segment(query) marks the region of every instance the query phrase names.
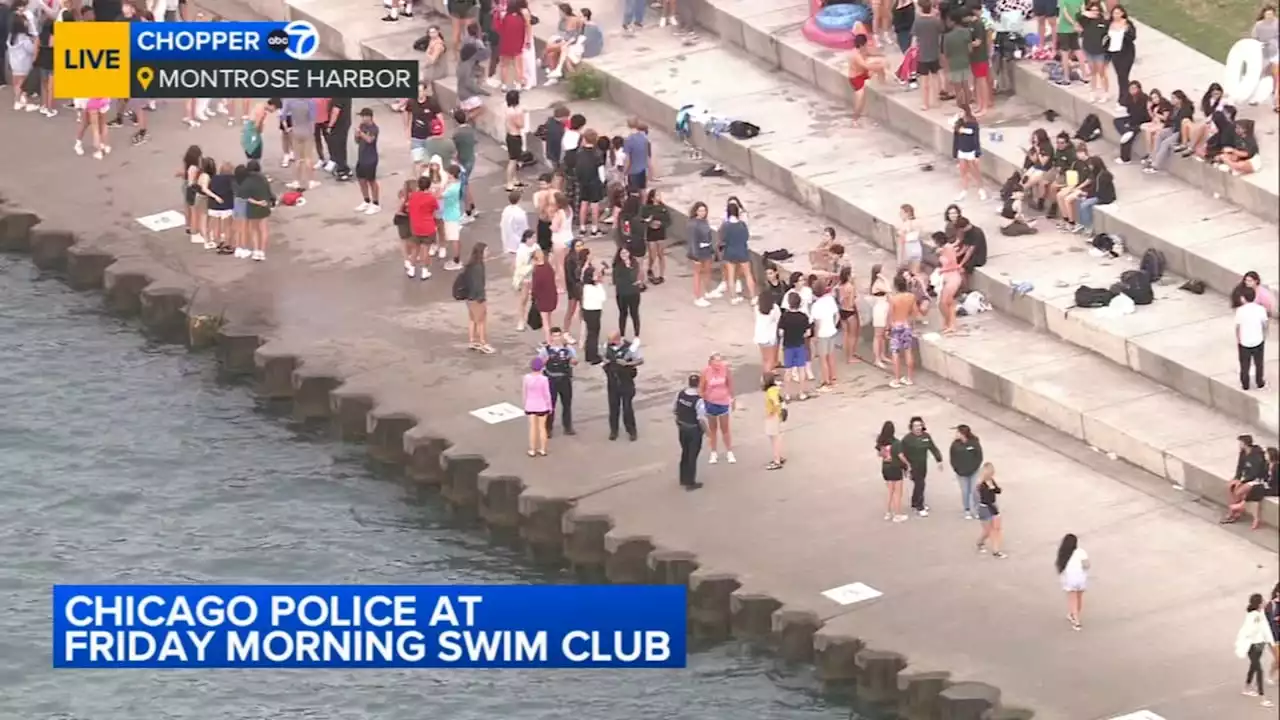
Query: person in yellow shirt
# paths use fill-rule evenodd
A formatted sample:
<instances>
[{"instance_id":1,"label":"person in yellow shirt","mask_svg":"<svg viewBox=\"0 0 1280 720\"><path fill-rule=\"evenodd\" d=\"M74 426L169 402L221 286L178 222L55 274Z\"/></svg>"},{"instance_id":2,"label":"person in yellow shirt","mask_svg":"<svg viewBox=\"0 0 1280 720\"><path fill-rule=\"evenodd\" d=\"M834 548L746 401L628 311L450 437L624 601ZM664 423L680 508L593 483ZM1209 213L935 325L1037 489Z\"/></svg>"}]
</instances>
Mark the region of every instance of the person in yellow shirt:
<instances>
[{"instance_id":1,"label":"person in yellow shirt","mask_svg":"<svg viewBox=\"0 0 1280 720\"><path fill-rule=\"evenodd\" d=\"M786 462L783 452L782 429L787 416L787 412L775 373L768 373L764 379L765 434L770 440L772 452L772 459L766 466L766 470L777 470L782 468Z\"/></svg>"}]
</instances>

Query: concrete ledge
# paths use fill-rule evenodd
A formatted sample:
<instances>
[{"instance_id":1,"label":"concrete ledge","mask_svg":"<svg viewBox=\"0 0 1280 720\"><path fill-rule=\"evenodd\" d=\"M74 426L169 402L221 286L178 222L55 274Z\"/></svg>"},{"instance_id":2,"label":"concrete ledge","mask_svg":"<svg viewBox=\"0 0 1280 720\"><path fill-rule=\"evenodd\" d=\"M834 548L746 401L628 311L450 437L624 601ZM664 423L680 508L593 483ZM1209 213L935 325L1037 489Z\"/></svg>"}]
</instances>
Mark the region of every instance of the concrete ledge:
<instances>
[{"instance_id":1,"label":"concrete ledge","mask_svg":"<svg viewBox=\"0 0 1280 720\"><path fill-rule=\"evenodd\" d=\"M293 377L300 364L299 358L293 352L267 344L256 349L254 354L255 374L255 395L266 400L287 400L293 398L295 391Z\"/></svg>"},{"instance_id":2,"label":"concrete ledge","mask_svg":"<svg viewBox=\"0 0 1280 720\"><path fill-rule=\"evenodd\" d=\"M30 233L29 242L32 262L38 269L46 271L65 271L67 264L68 253L77 241L75 235L69 231L42 226L33 228Z\"/></svg>"},{"instance_id":3,"label":"concrete ledge","mask_svg":"<svg viewBox=\"0 0 1280 720\"><path fill-rule=\"evenodd\" d=\"M462 521L473 521L478 519L479 489L479 475L487 466L487 461L479 451L455 445L441 453L441 461L444 472L441 488L441 494L455 518Z\"/></svg>"},{"instance_id":4,"label":"concrete ledge","mask_svg":"<svg viewBox=\"0 0 1280 720\"><path fill-rule=\"evenodd\" d=\"M257 351L264 343L262 336L256 332L224 326L216 334L215 353L221 374L225 377L239 377L251 375L255 372Z\"/></svg>"},{"instance_id":5,"label":"concrete ledge","mask_svg":"<svg viewBox=\"0 0 1280 720\"><path fill-rule=\"evenodd\" d=\"M742 585L736 574L699 569L692 573L688 580L689 594L689 617L690 629L695 638L706 641L716 642L728 639L732 632L732 596Z\"/></svg>"},{"instance_id":6,"label":"concrete ledge","mask_svg":"<svg viewBox=\"0 0 1280 720\"><path fill-rule=\"evenodd\" d=\"M652 538L646 535L626 535L618 533L613 528L604 536L604 547L607 557L604 566L605 578L612 584L646 584L649 580L648 556L656 549Z\"/></svg>"},{"instance_id":7,"label":"concrete ledge","mask_svg":"<svg viewBox=\"0 0 1280 720\"><path fill-rule=\"evenodd\" d=\"M66 263L67 282L73 288L79 290L98 290L103 289L105 272L108 266L115 262L115 256L105 251L82 244L74 244L67 250Z\"/></svg>"},{"instance_id":8,"label":"concrete ledge","mask_svg":"<svg viewBox=\"0 0 1280 720\"><path fill-rule=\"evenodd\" d=\"M406 462L405 472L407 477L422 484L437 486L441 483L442 467L440 463L440 454L452 444L438 433L419 424L405 433L403 439Z\"/></svg>"},{"instance_id":9,"label":"concrete ledge","mask_svg":"<svg viewBox=\"0 0 1280 720\"><path fill-rule=\"evenodd\" d=\"M341 383L341 378L318 367L314 368L305 365L294 370L291 375L292 395L292 416L296 421L303 422L327 420L332 417L333 412L330 395Z\"/></svg>"},{"instance_id":10,"label":"concrete ledge","mask_svg":"<svg viewBox=\"0 0 1280 720\"><path fill-rule=\"evenodd\" d=\"M25 252L30 250L30 238L32 230L40 223L40 218L34 213L10 206L0 207L0 251L10 251Z\"/></svg>"},{"instance_id":11,"label":"concrete ledge","mask_svg":"<svg viewBox=\"0 0 1280 720\"><path fill-rule=\"evenodd\" d=\"M375 407L367 413L367 433L366 446L370 458L380 463L398 466L403 465L405 460L404 441L404 434L419 423L418 418L412 414L384 409L380 407Z\"/></svg>"},{"instance_id":12,"label":"concrete ledge","mask_svg":"<svg viewBox=\"0 0 1280 720\"><path fill-rule=\"evenodd\" d=\"M373 395L355 388L342 385L330 392L331 429L334 436L346 442L364 442L368 436L368 417L374 406Z\"/></svg>"},{"instance_id":13,"label":"concrete ledge","mask_svg":"<svg viewBox=\"0 0 1280 720\"><path fill-rule=\"evenodd\" d=\"M140 296L140 319L145 332L152 337L162 342L181 344L187 344L189 337L188 310L193 293L186 287L153 283L144 288Z\"/></svg>"},{"instance_id":14,"label":"concrete ledge","mask_svg":"<svg viewBox=\"0 0 1280 720\"><path fill-rule=\"evenodd\" d=\"M785 661L796 663L812 663L815 656L815 636L822 625L821 619L813 611L790 608L784 605L772 614L770 644Z\"/></svg>"},{"instance_id":15,"label":"concrete ledge","mask_svg":"<svg viewBox=\"0 0 1280 720\"><path fill-rule=\"evenodd\" d=\"M731 625L733 635L737 638L763 643L771 637L773 616L782 606L782 602L771 596L753 592L734 592L730 599Z\"/></svg>"},{"instance_id":16,"label":"concrete ledge","mask_svg":"<svg viewBox=\"0 0 1280 720\"><path fill-rule=\"evenodd\" d=\"M814 658L817 674L825 692L841 691L852 694L856 688L859 671L857 664L857 655L865 646L861 639L844 635L834 635L819 631L813 637Z\"/></svg>"},{"instance_id":17,"label":"concrete ledge","mask_svg":"<svg viewBox=\"0 0 1280 720\"><path fill-rule=\"evenodd\" d=\"M138 262L117 261L104 270L104 300L108 310L114 314L127 317L137 316L141 309L141 293L152 281L151 270L142 268Z\"/></svg>"}]
</instances>

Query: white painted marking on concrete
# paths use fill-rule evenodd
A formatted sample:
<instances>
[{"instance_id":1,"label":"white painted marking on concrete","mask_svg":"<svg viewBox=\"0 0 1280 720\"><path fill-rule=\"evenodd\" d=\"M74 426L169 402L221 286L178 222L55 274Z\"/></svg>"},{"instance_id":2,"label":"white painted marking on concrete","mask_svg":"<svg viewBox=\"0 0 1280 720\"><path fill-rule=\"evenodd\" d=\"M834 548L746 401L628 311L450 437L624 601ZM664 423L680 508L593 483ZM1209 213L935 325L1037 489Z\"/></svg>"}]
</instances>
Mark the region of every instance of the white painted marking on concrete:
<instances>
[{"instance_id":1,"label":"white painted marking on concrete","mask_svg":"<svg viewBox=\"0 0 1280 720\"><path fill-rule=\"evenodd\" d=\"M855 582L827 590L820 593L825 597L841 605L849 605L873 599L882 596L881 592L861 582Z\"/></svg>"},{"instance_id":2,"label":"white painted marking on concrete","mask_svg":"<svg viewBox=\"0 0 1280 720\"><path fill-rule=\"evenodd\" d=\"M1136 712L1112 718L1112 720L1166 720L1163 717L1149 710L1141 710Z\"/></svg>"},{"instance_id":3,"label":"white painted marking on concrete","mask_svg":"<svg viewBox=\"0 0 1280 720\"><path fill-rule=\"evenodd\" d=\"M524 415L523 410L509 403L503 402L474 410L470 412L471 415L491 425L515 419Z\"/></svg>"},{"instance_id":4,"label":"white painted marking on concrete","mask_svg":"<svg viewBox=\"0 0 1280 720\"><path fill-rule=\"evenodd\" d=\"M137 218L137 221L145 227L154 232L161 232L180 227L182 227L186 224L186 220L183 214L177 211L168 210L163 212L147 216Z\"/></svg>"}]
</instances>

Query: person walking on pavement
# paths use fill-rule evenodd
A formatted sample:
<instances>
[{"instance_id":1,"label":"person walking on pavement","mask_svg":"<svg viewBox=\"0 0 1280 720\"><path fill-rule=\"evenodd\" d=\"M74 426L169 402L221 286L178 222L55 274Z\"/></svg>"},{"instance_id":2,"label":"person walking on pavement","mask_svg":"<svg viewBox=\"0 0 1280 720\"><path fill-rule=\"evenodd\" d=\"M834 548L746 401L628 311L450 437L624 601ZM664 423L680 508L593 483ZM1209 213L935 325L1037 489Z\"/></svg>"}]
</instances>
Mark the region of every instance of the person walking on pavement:
<instances>
[{"instance_id":1,"label":"person walking on pavement","mask_svg":"<svg viewBox=\"0 0 1280 720\"><path fill-rule=\"evenodd\" d=\"M638 437L633 401L636 389L637 368L645 362L640 351L639 340L627 341L618 331L610 335L605 351L604 371L606 375L609 416L610 440L616 440L618 436L620 417L631 441L636 441Z\"/></svg>"},{"instance_id":2,"label":"person walking on pavement","mask_svg":"<svg viewBox=\"0 0 1280 720\"><path fill-rule=\"evenodd\" d=\"M1238 631L1234 649L1238 658L1249 660L1243 695L1250 697L1260 697L1262 707L1270 708L1275 706L1265 695L1264 676L1261 659L1265 651L1276 642L1272 629L1263 611L1264 599L1260 593L1254 593L1249 598L1244 621Z\"/></svg>"},{"instance_id":3,"label":"person walking on pavement","mask_svg":"<svg viewBox=\"0 0 1280 720\"><path fill-rule=\"evenodd\" d=\"M956 427L956 435L950 447L949 456L951 466L958 480L962 497L963 514L966 520L972 519L979 509L976 502L975 490L977 483L977 475L984 462L983 452L979 439L965 423Z\"/></svg>"},{"instance_id":4,"label":"person walking on pavement","mask_svg":"<svg viewBox=\"0 0 1280 720\"><path fill-rule=\"evenodd\" d=\"M707 430L707 411L706 404L698 392L702 377L696 373L689 376L687 386L677 394L673 409L680 447L679 478L680 485L686 490L695 490L704 486L696 478L698 458L702 447L703 437Z\"/></svg>"},{"instance_id":5,"label":"person walking on pavement","mask_svg":"<svg viewBox=\"0 0 1280 720\"><path fill-rule=\"evenodd\" d=\"M990 549L992 556L999 560L1008 557L1002 550L1003 535L1000 514L997 503L997 497L1002 491L995 479L995 466L989 462L982 465L980 479L977 488L977 512L982 525L982 530L977 545L978 552L985 553Z\"/></svg>"},{"instance_id":6,"label":"person walking on pavement","mask_svg":"<svg viewBox=\"0 0 1280 720\"><path fill-rule=\"evenodd\" d=\"M925 501L925 496L928 455L932 454L940 470L943 466L942 455L927 431L923 419L919 416L913 416L909 422L909 432L902 440L902 452L909 464L912 486L911 506L919 517L928 517L929 509Z\"/></svg>"},{"instance_id":7,"label":"person walking on pavement","mask_svg":"<svg viewBox=\"0 0 1280 720\"><path fill-rule=\"evenodd\" d=\"M576 350L567 344L565 336L561 328L553 326L550 330L550 342L539 351L539 357L545 361L544 373L549 381L551 397L551 409L547 417L547 437L553 436L555 417L558 409L561 414L563 427L565 435L575 435L572 417L573 385L573 367L578 364Z\"/></svg>"}]
</instances>

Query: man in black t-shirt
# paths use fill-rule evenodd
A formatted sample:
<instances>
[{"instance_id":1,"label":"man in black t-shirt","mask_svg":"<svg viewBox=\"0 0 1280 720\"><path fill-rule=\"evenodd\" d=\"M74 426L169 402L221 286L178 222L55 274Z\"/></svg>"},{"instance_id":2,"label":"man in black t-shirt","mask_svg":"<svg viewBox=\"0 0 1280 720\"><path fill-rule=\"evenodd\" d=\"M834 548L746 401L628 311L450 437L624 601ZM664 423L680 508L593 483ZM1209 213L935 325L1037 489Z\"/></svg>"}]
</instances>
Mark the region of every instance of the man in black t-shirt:
<instances>
[{"instance_id":1,"label":"man in black t-shirt","mask_svg":"<svg viewBox=\"0 0 1280 720\"><path fill-rule=\"evenodd\" d=\"M352 98L343 98L334 98L330 101L328 122L326 123L324 132L330 155L330 159L334 166L333 173L335 180L348 181L354 176L348 162L348 144L352 123Z\"/></svg>"},{"instance_id":2,"label":"man in black t-shirt","mask_svg":"<svg viewBox=\"0 0 1280 720\"><path fill-rule=\"evenodd\" d=\"M801 309L802 299L798 293L791 293L786 296L787 308L782 311L778 324L778 330L781 341L782 355L782 366L786 371L784 378L784 399L790 400L791 394L787 389L798 383L798 397L802 400L807 399L806 387L807 379L806 371L809 361L807 344L811 329L810 317Z\"/></svg>"}]
</instances>

